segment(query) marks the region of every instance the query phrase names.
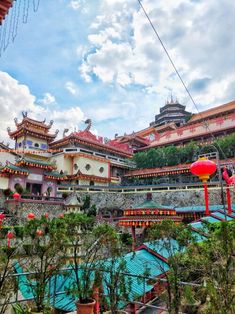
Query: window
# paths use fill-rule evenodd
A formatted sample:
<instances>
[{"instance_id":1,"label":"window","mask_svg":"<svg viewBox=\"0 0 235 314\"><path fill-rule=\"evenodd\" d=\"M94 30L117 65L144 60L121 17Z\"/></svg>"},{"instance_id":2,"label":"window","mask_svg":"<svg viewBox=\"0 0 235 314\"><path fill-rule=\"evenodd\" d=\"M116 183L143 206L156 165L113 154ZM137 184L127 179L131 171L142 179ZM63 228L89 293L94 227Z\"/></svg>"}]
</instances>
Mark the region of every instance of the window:
<instances>
[{"instance_id":1,"label":"window","mask_svg":"<svg viewBox=\"0 0 235 314\"><path fill-rule=\"evenodd\" d=\"M78 170L78 165L76 164L74 164L74 170Z\"/></svg>"},{"instance_id":2,"label":"window","mask_svg":"<svg viewBox=\"0 0 235 314\"><path fill-rule=\"evenodd\" d=\"M104 167L100 167L99 169L100 173L103 173L104 171Z\"/></svg>"},{"instance_id":3,"label":"window","mask_svg":"<svg viewBox=\"0 0 235 314\"><path fill-rule=\"evenodd\" d=\"M85 168L87 171L90 170L91 166L90 164L86 164Z\"/></svg>"},{"instance_id":4,"label":"window","mask_svg":"<svg viewBox=\"0 0 235 314\"><path fill-rule=\"evenodd\" d=\"M34 146L35 148L39 148L39 144L37 143L35 143Z\"/></svg>"}]
</instances>

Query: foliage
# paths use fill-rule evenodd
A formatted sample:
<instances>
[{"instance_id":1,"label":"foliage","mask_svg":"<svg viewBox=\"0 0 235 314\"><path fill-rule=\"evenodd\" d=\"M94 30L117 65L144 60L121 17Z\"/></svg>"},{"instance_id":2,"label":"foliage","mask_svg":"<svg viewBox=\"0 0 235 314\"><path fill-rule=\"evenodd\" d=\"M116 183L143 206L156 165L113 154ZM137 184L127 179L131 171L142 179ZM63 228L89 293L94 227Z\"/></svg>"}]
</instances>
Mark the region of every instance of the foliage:
<instances>
[{"instance_id":1,"label":"foliage","mask_svg":"<svg viewBox=\"0 0 235 314\"><path fill-rule=\"evenodd\" d=\"M99 255L99 247L100 249L99 241L91 230L92 222L91 218L84 214L79 214L71 213L65 216L65 220L67 227L68 245L73 249L70 258L71 265L72 269L75 279L74 284L69 288L68 293L72 293L77 299L78 297L80 303L85 303L89 302L92 297L93 291L93 286L95 277L94 274L95 263L97 262Z\"/></svg>"},{"instance_id":2,"label":"foliage","mask_svg":"<svg viewBox=\"0 0 235 314\"><path fill-rule=\"evenodd\" d=\"M96 228L95 232L96 236L100 239L100 243L102 252L102 260L98 263L98 267L101 271L101 275L103 288L103 300L107 307L111 312L113 314L117 313L117 311L122 301L128 299L129 294L131 285L131 277L126 275L128 270L127 268L126 261L123 256L124 256L125 248L123 244L119 235L114 227L106 223L104 223Z\"/></svg>"},{"instance_id":3,"label":"foliage","mask_svg":"<svg viewBox=\"0 0 235 314\"><path fill-rule=\"evenodd\" d=\"M188 252L189 257L193 262L192 268L197 269L197 277L203 285L204 293L206 292L207 298L205 298L207 313L233 314L235 310L235 271L234 273L235 265L235 260L234 256L235 248L235 223L222 222L218 225L213 225L209 226L208 239L201 244L195 244L192 250ZM200 289L199 293L201 293Z\"/></svg>"},{"instance_id":4,"label":"foliage","mask_svg":"<svg viewBox=\"0 0 235 314\"><path fill-rule=\"evenodd\" d=\"M9 275L13 272L13 258L15 257L16 251L14 248L11 249L7 247L0 246L0 303L3 305L0 305L0 314L4 314L6 310L9 302L14 292L15 286L14 278Z\"/></svg>"},{"instance_id":5,"label":"foliage","mask_svg":"<svg viewBox=\"0 0 235 314\"><path fill-rule=\"evenodd\" d=\"M148 235L149 239L154 243L157 239L159 247L158 248L159 252L165 252L167 259L168 264L170 268L168 272L165 273L165 276L167 282L166 287L166 301L168 308L169 313L179 313L180 309L181 302L183 295L183 291L180 282L185 279L185 275L187 271L186 265L182 264L182 259L185 253L186 248L194 239L190 228L182 224L177 225L172 221L162 221L162 224L157 224L150 228ZM158 267L162 268L162 272L165 272L165 269L160 262Z\"/></svg>"},{"instance_id":6,"label":"foliage","mask_svg":"<svg viewBox=\"0 0 235 314\"><path fill-rule=\"evenodd\" d=\"M152 148L148 151L136 153L133 158L136 164L137 168L152 168L168 166L172 166L176 165L180 163L191 163L194 159L196 154L199 150L198 144L191 142L183 147L177 147L173 145L159 148Z\"/></svg>"},{"instance_id":7,"label":"foliage","mask_svg":"<svg viewBox=\"0 0 235 314\"><path fill-rule=\"evenodd\" d=\"M24 243L23 247L27 248L26 255L28 255L20 260L24 270L32 274L27 277L27 284L34 297L35 306L37 312L42 312L45 308L45 298L50 278L56 274L58 270L64 263L66 253L64 245L66 241L66 228L63 219L55 219L49 220L43 216L41 219L33 219L26 224L24 231Z\"/></svg>"},{"instance_id":8,"label":"foliage","mask_svg":"<svg viewBox=\"0 0 235 314\"><path fill-rule=\"evenodd\" d=\"M12 195L13 193L10 188L6 188L8 189L3 190L3 193L5 197L8 197Z\"/></svg>"},{"instance_id":9,"label":"foliage","mask_svg":"<svg viewBox=\"0 0 235 314\"><path fill-rule=\"evenodd\" d=\"M21 195L22 194L24 190L22 186L18 183L15 185L15 191Z\"/></svg>"},{"instance_id":10,"label":"foliage","mask_svg":"<svg viewBox=\"0 0 235 314\"><path fill-rule=\"evenodd\" d=\"M198 155L201 147L203 147L203 153L211 152L211 148L210 145L206 146L199 145L192 141L183 147L169 146L157 148L152 148L147 151L139 152L134 155L133 160L136 164L137 168L152 168L168 166L172 166L180 164L188 163L192 163ZM235 147L235 135L233 134L220 138L216 139L212 144L218 149L219 153L221 159L234 157Z\"/></svg>"}]
</instances>

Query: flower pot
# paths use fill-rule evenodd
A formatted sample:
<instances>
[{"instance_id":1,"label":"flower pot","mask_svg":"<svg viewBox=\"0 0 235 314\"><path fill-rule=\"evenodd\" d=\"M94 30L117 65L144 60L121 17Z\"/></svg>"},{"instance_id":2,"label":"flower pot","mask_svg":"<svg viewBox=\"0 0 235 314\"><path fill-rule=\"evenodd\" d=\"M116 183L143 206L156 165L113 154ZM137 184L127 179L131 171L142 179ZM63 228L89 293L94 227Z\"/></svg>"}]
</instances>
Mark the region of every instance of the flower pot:
<instances>
[{"instance_id":1,"label":"flower pot","mask_svg":"<svg viewBox=\"0 0 235 314\"><path fill-rule=\"evenodd\" d=\"M77 314L93 314L94 312L94 306L96 302L93 298L92 300L91 298L90 303L84 303L76 302L77 312Z\"/></svg>"}]
</instances>

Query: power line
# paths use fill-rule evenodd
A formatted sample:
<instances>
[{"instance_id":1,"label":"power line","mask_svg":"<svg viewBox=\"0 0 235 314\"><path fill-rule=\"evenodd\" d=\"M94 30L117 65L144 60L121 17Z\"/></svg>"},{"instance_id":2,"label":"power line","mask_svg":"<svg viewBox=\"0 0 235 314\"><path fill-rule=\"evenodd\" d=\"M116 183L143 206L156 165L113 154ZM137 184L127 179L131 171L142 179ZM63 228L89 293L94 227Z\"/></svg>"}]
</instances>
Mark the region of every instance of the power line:
<instances>
[{"instance_id":1,"label":"power line","mask_svg":"<svg viewBox=\"0 0 235 314\"><path fill-rule=\"evenodd\" d=\"M205 119L199 110L198 107L184 81L175 64L168 51L161 38L151 20L141 1L142 0L137 0L145 15L149 22L149 23L158 39L170 62L176 73L183 86L187 93L189 97L197 111L200 116L203 120L206 126L207 124L207 123ZM227 158L224 152L219 144L217 142L218 147L225 158L226 159ZM209 126L208 125L208 129L214 141L216 139L214 135L209 128Z\"/></svg>"}]
</instances>

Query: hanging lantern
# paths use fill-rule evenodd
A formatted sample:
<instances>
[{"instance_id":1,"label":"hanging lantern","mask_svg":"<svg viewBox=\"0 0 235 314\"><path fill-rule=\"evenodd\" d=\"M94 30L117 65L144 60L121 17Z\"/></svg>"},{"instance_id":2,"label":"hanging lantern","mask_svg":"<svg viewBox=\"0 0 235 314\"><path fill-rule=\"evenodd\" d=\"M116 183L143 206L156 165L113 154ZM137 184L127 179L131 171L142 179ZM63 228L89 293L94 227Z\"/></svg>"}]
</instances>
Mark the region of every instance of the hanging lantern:
<instances>
[{"instance_id":1,"label":"hanging lantern","mask_svg":"<svg viewBox=\"0 0 235 314\"><path fill-rule=\"evenodd\" d=\"M49 213L45 213L45 215L44 215L47 220L49 217Z\"/></svg>"},{"instance_id":2,"label":"hanging lantern","mask_svg":"<svg viewBox=\"0 0 235 314\"><path fill-rule=\"evenodd\" d=\"M7 239L7 243L8 247L10 247L10 243L11 241L14 237L14 236L13 232L8 232L7 237L8 241Z\"/></svg>"},{"instance_id":3,"label":"hanging lantern","mask_svg":"<svg viewBox=\"0 0 235 314\"><path fill-rule=\"evenodd\" d=\"M40 236L38 237L43 236L43 231L39 229L36 231L37 236Z\"/></svg>"},{"instance_id":4,"label":"hanging lantern","mask_svg":"<svg viewBox=\"0 0 235 314\"><path fill-rule=\"evenodd\" d=\"M0 216L0 220L2 220L7 216L3 213L1 213Z\"/></svg>"},{"instance_id":5,"label":"hanging lantern","mask_svg":"<svg viewBox=\"0 0 235 314\"><path fill-rule=\"evenodd\" d=\"M33 213L29 213L27 217L28 217L29 220L31 220L35 219L35 215Z\"/></svg>"},{"instance_id":6,"label":"hanging lantern","mask_svg":"<svg viewBox=\"0 0 235 314\"><path fill-rule=\"evenodd\" d=\"M58 217L61 219L65 218L64 217L64 214L60 214Z\"/></svg>"},{"instance_id":7,"label":"hanging lantern","mask_svg":"<svg viewBox=\"0 0 235 314\"><path fill-rule=\"evenodd\" d=\"M190 170L192 173L193 174L199 177L202 182L206 182L209 178L216 170L216 164L212 161L204 157L200 158L190 166Z\"/></svg>"},{"instance_id":8,"label":"hanging lantern","mask_svg":"<svg viewBox=\"0 0 235 314\"><path fill-rule=\"evenodd\" d=\"M19 193L15 192L13 195L13 199L16 200L20 200L21 196Z\"/></svg>"}]
</instances>

